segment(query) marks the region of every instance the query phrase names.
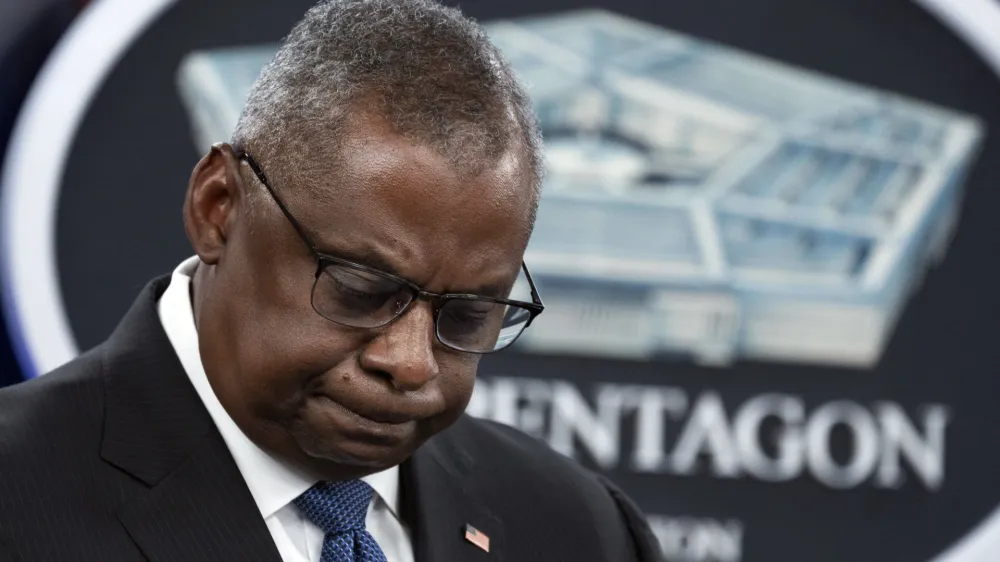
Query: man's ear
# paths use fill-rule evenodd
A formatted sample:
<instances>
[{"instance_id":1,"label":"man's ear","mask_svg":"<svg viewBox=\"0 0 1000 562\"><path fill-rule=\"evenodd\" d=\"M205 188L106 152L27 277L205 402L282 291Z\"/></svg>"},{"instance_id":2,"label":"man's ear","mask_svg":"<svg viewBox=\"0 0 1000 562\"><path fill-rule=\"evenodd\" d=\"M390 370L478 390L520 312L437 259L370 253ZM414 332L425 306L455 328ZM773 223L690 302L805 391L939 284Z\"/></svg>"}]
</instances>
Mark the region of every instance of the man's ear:
<instances>
[{"instance_id":1,"label":"man's ear","mask_svg":"<svg viewBox=\"0 0 1000 562\"><path fill-rule=\"evenodd\" d=\"M213 265L219 261L224 251L228 236L231 232L241 204L245 204L241 176L239 172L240 164L229 144L218 143L196 164L190 179L183 209L185 231L192 246L203 263Z\"/></svg>"}]
</instances>

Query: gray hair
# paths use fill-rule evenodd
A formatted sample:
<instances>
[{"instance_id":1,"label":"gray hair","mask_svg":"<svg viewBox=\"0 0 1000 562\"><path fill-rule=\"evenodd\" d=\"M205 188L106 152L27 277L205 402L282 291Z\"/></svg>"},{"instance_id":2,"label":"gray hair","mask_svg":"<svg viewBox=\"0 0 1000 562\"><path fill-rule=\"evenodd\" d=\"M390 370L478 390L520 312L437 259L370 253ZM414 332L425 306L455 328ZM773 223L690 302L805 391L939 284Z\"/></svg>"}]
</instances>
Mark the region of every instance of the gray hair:
<instances>
[{"instance_id":1,"label":"gray hair","mask_svg":"<svg viewBox=\"0 0 1000 562\"><path fill-rule=\"evenodd\" d=\"M463 172L474 173L496 163L513 148L520 151L532 185L532 223L537 207L542 173L540 132L528 98L507 62L488 38L483 28L456 9L445 7L432 0L324 0L311 8L286 38L253 87L233 134L232 144L256 156L271 176L301 182L318 182L323 169L303 156L321 150L325 157L336 157L338 141L343 137L348 116L370 106L402 136L430 146Z\"/></svg>"}]
</instances>

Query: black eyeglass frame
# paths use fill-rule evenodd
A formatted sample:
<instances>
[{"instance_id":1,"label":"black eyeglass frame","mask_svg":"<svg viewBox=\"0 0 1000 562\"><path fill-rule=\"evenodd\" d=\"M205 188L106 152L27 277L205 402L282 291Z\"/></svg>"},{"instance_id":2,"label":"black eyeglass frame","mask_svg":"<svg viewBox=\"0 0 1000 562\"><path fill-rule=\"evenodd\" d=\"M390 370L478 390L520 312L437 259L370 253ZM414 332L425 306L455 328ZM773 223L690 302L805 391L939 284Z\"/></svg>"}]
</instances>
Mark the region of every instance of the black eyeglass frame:
<instances>
[{"instance_id":1,"label":"black eyeglass frame","mask_svg":"<svg viewBox=\"0 0 1000 562\"><path fill-rule=\"evenodd\" d=\"M410 281L387 272L322 252L317 247L277 194L263 171L252 156L245 151L232 149L238 161L245 161L258 179L263 185L300 238L317 260L313 289L310 296L310 303L316 313L328 320L338 324L361 329L377 329L390 324L406 314L413 303L422 298L432 301L435 337L442 345L457 351L482 355L494 353L506 349L515 343L537 316L541 314L545 308L525 262L522 260L521 266L529 285L532 302L528 302L473 294L453 293L435 293L427 291ZM317 281L327 265L338 265L350 267L388 279L410 288L415 296L392 317L384 323L366 328L355 326L330 318L316 309L314 294ZM491 302L498 304L523 308L529 312L529 319L518 335L504 347L490 351L475 351L466 349L447 343L440 335L438 318L440 311L447 302L453 300L471 300Z\"/></svg>"}]
</instances>

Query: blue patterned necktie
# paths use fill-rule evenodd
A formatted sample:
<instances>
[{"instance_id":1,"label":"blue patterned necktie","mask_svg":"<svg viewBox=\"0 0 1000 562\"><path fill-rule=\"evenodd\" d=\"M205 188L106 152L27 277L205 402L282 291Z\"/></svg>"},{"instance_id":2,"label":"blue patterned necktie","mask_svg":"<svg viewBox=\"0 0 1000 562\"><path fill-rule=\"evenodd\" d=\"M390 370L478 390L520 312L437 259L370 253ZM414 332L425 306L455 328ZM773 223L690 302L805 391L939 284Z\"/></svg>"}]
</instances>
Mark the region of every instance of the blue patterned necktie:
<instances>
[{"instance_id":1,"label":"blue patterned necktie","mask_svg":"<svg viewBox=\"0 0 1000 562\"><path fill-rule=\"evenodd\" d=\"M294 503L304 516L324 531L325 535L320 562L387 562L385 555L369 532L365 529L365 519L374 491L368 484L360 480L351 480L338 482L320 482L295 499Z\"/></svg>"}]
</instances>

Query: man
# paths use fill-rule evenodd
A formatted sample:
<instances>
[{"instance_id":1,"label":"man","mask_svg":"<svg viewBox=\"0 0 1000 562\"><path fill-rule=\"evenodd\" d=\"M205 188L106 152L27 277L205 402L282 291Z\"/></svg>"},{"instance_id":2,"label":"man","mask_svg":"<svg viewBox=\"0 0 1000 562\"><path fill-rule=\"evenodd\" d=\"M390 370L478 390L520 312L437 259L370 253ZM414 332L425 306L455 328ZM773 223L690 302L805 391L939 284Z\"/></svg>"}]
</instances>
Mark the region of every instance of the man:
<instances>
[{"instance_id":1,"label":"man","mask_svg":"<svg viewBox=\"0 0 1000 562\"><path fill-rule=\"evenodd\" d=\"M480 356L509 346L544 308L521 261L534 221L540 181L539 137L526 96L479 26L428 0L322 1L297 25L253 88L230 144L218 144L194 167L183 210L185 230L197 255L146 288L108 341L51 374L0 392L0 541L1 556L17 560L102 560L398 562L463 561L629 561L658 559L656 543L636 507L617 488L513 429L464 417ZM532 288L522 302L507 298L520 277Z\"/></svg>"}]
</instances>

